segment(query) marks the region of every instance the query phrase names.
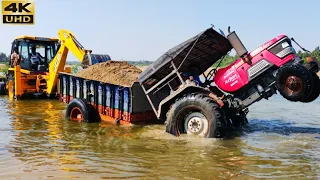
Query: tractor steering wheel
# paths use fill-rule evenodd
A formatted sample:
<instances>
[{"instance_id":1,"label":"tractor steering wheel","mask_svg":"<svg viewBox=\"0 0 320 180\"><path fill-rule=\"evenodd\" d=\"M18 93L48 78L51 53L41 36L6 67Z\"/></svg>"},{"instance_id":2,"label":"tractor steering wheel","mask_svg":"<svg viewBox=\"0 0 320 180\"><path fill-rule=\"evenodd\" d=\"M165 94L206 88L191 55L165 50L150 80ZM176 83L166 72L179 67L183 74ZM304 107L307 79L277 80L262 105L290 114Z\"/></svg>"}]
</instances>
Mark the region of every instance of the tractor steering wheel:
<instances>
[{"instance_id":1,"label":"tractor steering wheel","mask_svg":"<svg viewBox=\"0 0 320 180\"><path fill-rule=\"evenodd\" d=\"M204 74L203 74L205 78L205 82L203 84L207 86L209 85L210 87L210 84L214 81L210 80L215 74L216 72L216 68L215 70L214 68L210 70L207 76Z\"/></svg>"}]
</instances>

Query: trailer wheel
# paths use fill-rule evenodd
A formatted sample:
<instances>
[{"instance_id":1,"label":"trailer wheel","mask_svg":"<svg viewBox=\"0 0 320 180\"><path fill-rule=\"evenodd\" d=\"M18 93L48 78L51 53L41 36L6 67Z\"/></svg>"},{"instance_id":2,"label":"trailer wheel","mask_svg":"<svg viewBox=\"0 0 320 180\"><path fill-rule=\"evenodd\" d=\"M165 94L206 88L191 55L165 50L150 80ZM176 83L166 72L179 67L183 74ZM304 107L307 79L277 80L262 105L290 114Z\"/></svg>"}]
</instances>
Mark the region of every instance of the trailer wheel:
<instances>
[{"instance_id":1,"label":"trailer wheel","mask_svg":"<svg viewBox=\"0 0 320 180\"><path fill-rule=\"evenodd\" d=\"M319 97L320 89L320 80L317 74L316 73L312 73L314 82L313 88L311 94L305 99L300 102L302 102L306 103L311 102L318 98Z\"/></svg>"},{"instance_id":2,"label":"trailer wheel","mask_svg":"<svg viewBox=\"0 0 320 180\"><path fill-rule=\"evenodd\" d=\"M290 101L299 101L303 100L308 96L309 96L312 90L313 86L313 78L311 73L307 68L300 64L293 64L295 65L281 67L278 72L276 78L276 87L280 94L286 99Z\"/></svg>"},{"instance_id":3,"label":"trailer wheel","mask_svg":"<svg viewBox=\"0 0 320 180\"><path fill-rule=\"evenodd\" d=\"M180 136L180 134L185 133L189 135L194 135L206 138L224 138L225 134L226 121L224 113L218 104L209 97L203 94L191 94L179 99L174 103L170 109L167 114L166 128L166 132L172 134L176 136Z\"/></svg>"},{"instance_id":4,"label":"trailer wheel","mask_svg":"<svg viewBox=\"0 0 320 180\"><path fill-rule=\"evenodd\" d=\"M88 106L83 100L76 98L74 99L72 99L68 105L67 109L66 110L66 118L69 120L74 121L78 121L89 122L89 111Z\"/></svg>"}]
</instances>

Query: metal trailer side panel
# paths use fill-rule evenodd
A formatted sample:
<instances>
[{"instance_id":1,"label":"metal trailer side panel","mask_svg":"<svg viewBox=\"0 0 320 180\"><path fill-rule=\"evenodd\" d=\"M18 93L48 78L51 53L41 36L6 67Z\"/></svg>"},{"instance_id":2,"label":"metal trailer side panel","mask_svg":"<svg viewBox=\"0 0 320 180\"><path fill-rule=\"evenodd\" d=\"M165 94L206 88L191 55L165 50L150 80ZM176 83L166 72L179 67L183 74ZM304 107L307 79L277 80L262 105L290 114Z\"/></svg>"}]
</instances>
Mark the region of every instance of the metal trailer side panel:
<instances>
[{"instance_id":1,"label":"metal trailer side panel","mask_svg":"<svg viewBox=\"0 0 320 180\"><path fill-rule=\"evenodd\" d=\"M71 74L59 74L62 80L60 84L61 84L61 96L64 97L64 96L69 97L63 102L69 103L72 98L76 98L87 99L90 104L98 111L100 115L102 120L113 121L116 119L121 120L121 123L132 123L151 122L153 118L154 113L139 83L138 82L134 83L133 87L123 87L116 85L112 84L102 83L98 81L89 80L82 78L74 76Z\"/></svg>"},{"instance_id":2,"label":"metal trailer side panel","mask_svg":"<svg viewBox=\"0 0 320 180\"><path fill-rule=\"evenodd\" d=\"M59 79L60 88L60 92L59 97L60 95L60 101L63 102L67 103L67 76L64 74L59 74L59 77L60 81Z\"/></svg>"},{"instance_id":3,"label":"metal trailer side panel","mask_svg":"<svg viewBox=\"0 0 320 180\"><path fill-rule=\"evenodd\" d=\"M146 95L143 90L141 86L138 82L135 82L132 86L131 91L132 95L131 96L131 123L142 123L140 122L147 123L153 123L157 118L148 100Z\"/></svg>"},{"instance_id":4,"label":"metal trailer side panel","mask_svg":"<svg viewBox=\"0 0 320 180\"><path fill-rule=\"evenodd\" d=\"M114 90L113 86L115 85L109 84L105 84L105 115L108 116L113 117L114 101Z\"/></svg>"},{"instance_id":5,"label":"metal trailer side panel","mask_svg":"<svg viewBox=\"0 0 320 180\"><path fill-rule=\"evenodd\" d=\"M87 81L86 80L81 78L82 80L82 99L88 100L88 90Z\"/></svg>"},{"instance_id":6,"label":"metal trailer side panel","mask_svg":"<svg viewBox=\"0 0 320 180\"><path fill-rule=\"evenodd\" d=\"M67 75L63 75L63 83L64 89L63 87L63 92L65 99L64 100L67 104L68 102L68 96L69 98L68 93L68 82Z\"/></svg>"},{"instance_id":7,"label":"metal trailer side panel","mask_svg":"<svg viewBox=\"0 0 320 180\"><path fill-rule=\"evenodd\" d=\"M114 109L119 109L119 100L120 98L119 95L120 97L119 92L119 86L114 86Z\"/></svg>"},{"instance_id":8,"label":"metal trailer side panel","mask_svg":"<svg viewBox=\"0 0 320 180\"><path fill-rule=\"evenodd\" d=\"M88 102L92 105L98 110L98 94L97 85L97 81L91 80L85 80L87 87L87 98Z\"/></svg>"},{"instance_id":9,"label":"metal trailer side panel","mask_svg":"<svg viewBox=\"0 0 320 180\"><path fill-rule=\"evenodd\" d=\"M87 85L89 90L88 94L89 102L93 105L95 105L95 94L96 96L95 90L95 86L94 81L90 80L88 82L87 80Z\"/></svg>"},{"instance_id":10,"label":"metal trailer side panel","mask_svg":"<svg viewBox=\"0 0 320 180\"><path fill-rule=\"evenodd\" d=\"M81 98L81 79L79 78L75 78L75 97L77 98Z\"/></svg>"},{"instance_id":11,"label":"metal trailer side panel","mask_svg":"<svg viewBox=\"0 0 320 180\"><path fill-rule=\"evenodd\" d=\"M70 102L74 97L74 80L73 76L70 76L68 77L69 81L68 85L69 83L69 96Z\"/></svg>"},{"instance_id":12,"label":"metal trailer side panel","mask_svg":"<svg viewBox=\"0 0 320 180\"><path fill-rule=\"evenodd\" d=\"M132 109L132 113L138 113L150 111L154 111L153 110L143 90L141 86L138 82L135 82L132 87L131 89L132 91L132 101L131 105Z\"/></svg>"},{"instance_id":13,"label":"metal trailer side panel","mask_svg":"<svg viewBox=\"0 0 320 180\"><path fill-rule=\"evenodd\" d=\"M66 83L66 103L69 103L71 101L70 94L70 77L69 79L70 76L66 74L65 73Z\"/></svg>"},{"instance_id":14,"label":"metal trailer side panel","mask_svg":"<svg viewBox=\"0 0 320 180\"><path fill-rule=\"evenodd\" d=\"M132 89L127 87L124 88L123 99L123 113L122 117L124 121L131 123L132 121L132 115L131 117L132 113Z\"/></svg>"},{"instance_id":15,"label":"metal trailer side panel","mask_svg":"<svg viewBox=\"0 0 320 180\"><path fill-rule=\"evenodd\" d=\"M123 94L122 90L119 86L115 86L115 92L114 90L115 95L114 104L114 117L120 119L122 119L121 114L122 116L123 108Z\"/></svg>"},{"instance_id":16,"label":"metal trailer side panel","mask_svg":"<svg viewBox=\"0 0 320 180\"><path fill-rule=\"evenodd\" d=\"M97 98L97 101L98 111L100 114L104 114L104 95L105 95L104 91L103 84L99 83L101 82L96 82L97 96L96 94Z\"/></svg>"},{"instance_id":17,"label":"metal trailer side panel","mask_svg":"<svg viewBox=\"0 0 320 180\"><path fill-rule=\"evenodd\" d=\"M123 90L123 111L126 112L131 113L131 93L130 88L126 87Z\"/></svg>"}]
</instances>

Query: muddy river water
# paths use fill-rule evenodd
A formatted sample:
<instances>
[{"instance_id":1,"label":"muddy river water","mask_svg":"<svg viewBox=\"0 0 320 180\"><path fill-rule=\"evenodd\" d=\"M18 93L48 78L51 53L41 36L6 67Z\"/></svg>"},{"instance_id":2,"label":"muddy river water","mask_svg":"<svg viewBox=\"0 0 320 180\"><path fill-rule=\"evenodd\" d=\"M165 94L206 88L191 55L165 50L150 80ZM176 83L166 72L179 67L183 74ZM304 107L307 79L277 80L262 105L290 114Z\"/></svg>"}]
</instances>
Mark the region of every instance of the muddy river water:
<instances>
[{"instance_id":1,"label":"muddy river water","mask_svg":"<svg viewBox=\"0 0 320 180\"><path fill-rule=\"evenodd\" d=\"M40 100L28 101L11 101L5 96L0 98L0 179L7 179L13 178L30 179L47 178L60 179L73 178L96 179L223 179L264 179L268 178L283 179L320 179L320 100L309 104L291 103L276 95L269 101L264 100L252 106L248 117L250 125L234 138L226 140L204 139L184 137L177 138L164 133L164 126L159 125L143 126L123 126L119 127L102 123L90 124L71 122L64 119L64 112L66 105L57 101Z\"/></svg>"}]
</instances>

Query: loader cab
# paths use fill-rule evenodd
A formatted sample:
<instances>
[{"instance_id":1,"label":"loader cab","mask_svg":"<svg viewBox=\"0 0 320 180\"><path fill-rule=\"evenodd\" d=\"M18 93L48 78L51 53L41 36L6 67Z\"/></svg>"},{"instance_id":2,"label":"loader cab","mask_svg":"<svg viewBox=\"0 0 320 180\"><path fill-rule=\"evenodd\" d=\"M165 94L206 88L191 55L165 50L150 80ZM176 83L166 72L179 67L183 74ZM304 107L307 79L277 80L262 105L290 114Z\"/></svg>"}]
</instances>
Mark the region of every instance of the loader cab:
<instances>
[{"instance_id":1,"label":"loader cab","mask_svg":"<svg viewBox=\"0 0 320 180\"><path fill-rule=\"evenodd\" d=\"M52 38L44 38L25 36L20 36L15 39L12 43L11 54L12 54L14 49L17 48L21 58L24 60L20 62L20 67L23 69L28 70L34 72L48 72L49 65L52 60L57 52L59 43L58 39ZM35 47L35 52L38 53L42 56L39 60L35 61L32 57L32 47ZM10 60L10 64L11 66L11 62Z\"/></svg>"}]
</instances>

